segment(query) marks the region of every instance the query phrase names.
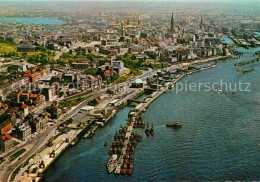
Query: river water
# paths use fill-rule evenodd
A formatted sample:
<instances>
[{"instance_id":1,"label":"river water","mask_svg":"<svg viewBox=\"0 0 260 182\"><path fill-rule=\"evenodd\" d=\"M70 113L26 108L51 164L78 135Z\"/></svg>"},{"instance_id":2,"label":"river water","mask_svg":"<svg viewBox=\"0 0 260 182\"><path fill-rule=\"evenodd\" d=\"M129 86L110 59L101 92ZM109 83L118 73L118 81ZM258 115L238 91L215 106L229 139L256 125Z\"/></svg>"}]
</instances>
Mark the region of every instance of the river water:
<instances>
[{"instance_id":1,"label":"river water","mask_svg":"<svg viewBox=\"0 0 260 182\"><path fill-rule=\"evenodd\" d=\"M125 180L134 181L146 181L207 180L260 180L260 174L260 93L260 63L254 63L243 67L247 68L254 67L254 71L246 74L238 73L234 66L234 63L255 58L252 53L260 50L259 48L252 48L248 49L240 48L236 49L246 53L241 58L227 62L222 62L215 68L192 74L182 79L179 83L213 83L222 80L230 83L247 82L251 84L249 92L238 92L223 91L222 95L214 91L181 91L177 95L175 91L165 93L152 103L144 114L144 121L153 123L155 130L155 136L148 138L144 136L142 141L138 145L136 149L134 167L134 172L132 176L122 176L108 175L106 172L106 163L108 159L109 146L105 147L103 145L105 141L112 142L114 133L118 130L121 124L124 124L128 113L131 108L127 107L121 110L105 127L98 130L92 140L86 139L82 139L74 146L67 149L47 171L45 177L45 181L121 181ZM177 120L181 121L183 127L179 130L175 130L165 127L165 124L173 120ZM232 41L225 36L227 42L232 43Z\"/></svg>"}]
</instances>

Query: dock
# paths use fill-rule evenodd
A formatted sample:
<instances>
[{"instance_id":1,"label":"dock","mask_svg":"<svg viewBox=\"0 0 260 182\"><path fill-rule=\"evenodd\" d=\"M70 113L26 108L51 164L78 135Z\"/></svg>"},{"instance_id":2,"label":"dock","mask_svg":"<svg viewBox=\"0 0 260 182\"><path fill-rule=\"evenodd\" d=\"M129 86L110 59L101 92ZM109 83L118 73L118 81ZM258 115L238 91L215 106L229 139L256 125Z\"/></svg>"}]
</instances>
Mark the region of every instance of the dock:
<instances>
[{"instance_id":1,"label":"dock","mask_svg":"<svg viewBox=\"0 0 260 182\"><path fill-rule=\"evenodd\" d=\"M116 172L121 171L121 168L123 164L124 157L126 156L126 152L127 146L129 142L130 137L133 130L133 123L134 123L132 120L131 125L129 125L126 133L126 140L123 146L121 154L118 160L118 164L115 172L117 174Z\"/></svg>"}]
</instances>

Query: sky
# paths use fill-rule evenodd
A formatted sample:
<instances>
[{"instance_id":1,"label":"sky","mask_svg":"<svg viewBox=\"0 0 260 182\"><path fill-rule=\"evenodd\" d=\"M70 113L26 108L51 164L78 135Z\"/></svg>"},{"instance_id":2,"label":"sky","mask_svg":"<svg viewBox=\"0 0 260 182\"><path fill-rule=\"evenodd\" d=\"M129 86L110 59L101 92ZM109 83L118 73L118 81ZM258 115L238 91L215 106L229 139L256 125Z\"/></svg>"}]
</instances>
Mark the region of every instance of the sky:
<instances>
[{"instance_id":1,"label":"sky","mask_svg":"<svg viewBox=\"0 0 260 182\"><path fill-rule=\"evenodd\" d=\"M237 2L237 1L241 2L245 1L244 2L252 1L255 2L259 2L260 4L260 0L0 0L1 1L15 2L16 1L24 2L37 1L87 1L85 2L90 1L119 1L123 2L132 1L147 1L160 2L164 1L165 2L175 2L173 1L184 2L186 1L191 2L225 2L230 1Z\"/></svg>"}]
</instances>

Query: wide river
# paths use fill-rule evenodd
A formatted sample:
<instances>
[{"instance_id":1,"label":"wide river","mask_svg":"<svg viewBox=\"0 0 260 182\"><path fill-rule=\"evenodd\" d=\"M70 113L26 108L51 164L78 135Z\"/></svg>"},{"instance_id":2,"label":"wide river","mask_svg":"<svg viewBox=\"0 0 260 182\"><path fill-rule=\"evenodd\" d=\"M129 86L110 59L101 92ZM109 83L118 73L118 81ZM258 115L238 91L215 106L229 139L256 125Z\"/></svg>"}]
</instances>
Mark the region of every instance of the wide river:
<instances>
[{"instance_id":1,"label":"wide river","mask_svg":"<svg viewBox=\"0 0 260 182\"><path fill-rule=\"evenodd\" d=\"M254 59L253 53L260 48L252 48L248 49L238 48L237 49L246 53L241 58L227 62L222 62L215 68L193 74L182 79L179 83L212 83L221 81L232 83L251 83L250 91L246 92L238 91L237 92L225 91L221 94L215 91L181 91L177 95L175 91L166 93L161 96L151 104L144 114L144 120L154 124L155 132L155 136L148 138L144 136L142 141L138 145L136 149L134 167L134 172L132 176L122 176L108 175L106 171L106 163L109 158L108 154L109 146L105 147L103 145L105 141L112 142L114 133L118 130L121 124L124 124L128 113L131 108L127 107L121 110L105 127L98 130L92 140L86 139L82 139L75 145L67 149L46 172L45 180L53 182L68 181L78 182L85 181L121 181L125 180L134 181L160 181L193 180L260 180L260 174L260 81L260 63L255 63L242 67L247 68L255 67L255 71L244 74L237 72L233 63ZM173 120L181 120L183 128L176 130L165 127L165 124ZM225 38L228 43L233 43L227 38Z\"/></svg>"}]
</instances>

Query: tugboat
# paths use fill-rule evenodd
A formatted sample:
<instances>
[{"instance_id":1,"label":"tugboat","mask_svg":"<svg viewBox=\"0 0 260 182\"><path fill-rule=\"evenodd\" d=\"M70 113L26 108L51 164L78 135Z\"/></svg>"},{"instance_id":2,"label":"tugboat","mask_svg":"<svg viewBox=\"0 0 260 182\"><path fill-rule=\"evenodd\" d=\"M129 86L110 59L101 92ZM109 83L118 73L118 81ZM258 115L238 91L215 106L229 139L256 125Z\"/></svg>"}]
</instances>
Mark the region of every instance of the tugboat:
<instances>
[{"instance_id":1,"label":"tugboat","mask_svg":"<svg viewBox=\"0 0 260 182\"><path fill-rule=\"evenodd\" d=\"M137 141L140 142L142 139L142 134L140 133L137 137Z\"/></svg>"},{"instance_id":2,"label":"tugboat","mask_svg":"<svg viewBox=\"0 0 260 182\"><path fill-rule=\"evenodd\" d=\"M109 174L111 173L116 169L117 165L117 155L112 155L111 160L110 158L107 164L107 170Z\"/></svg>"}]
</instances>

